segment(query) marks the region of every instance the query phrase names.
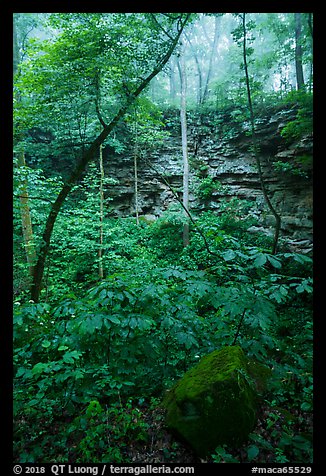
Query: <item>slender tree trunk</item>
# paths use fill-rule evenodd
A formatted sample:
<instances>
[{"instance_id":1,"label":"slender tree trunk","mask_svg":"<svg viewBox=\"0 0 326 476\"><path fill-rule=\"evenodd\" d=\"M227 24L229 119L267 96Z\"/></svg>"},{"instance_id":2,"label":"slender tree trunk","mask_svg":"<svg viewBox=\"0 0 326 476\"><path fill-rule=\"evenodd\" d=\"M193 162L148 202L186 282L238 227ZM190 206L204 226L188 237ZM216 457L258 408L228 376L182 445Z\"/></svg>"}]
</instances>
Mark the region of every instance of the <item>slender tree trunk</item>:
<instances>
[{"instance_id":1,"label":"slender tree trunk","mask_svg":"<svg viewBox=\"0 0 326 476\"><path fill-rule=\"evenodd\" d=\"M304 79L302 59L302 28L301 13L294 13L295 19L295 62L296 72L297 90L303 90L305 85Z\"/></svg>"},{"instance_id":2,"label":"slender tree trunk","mask_svg":"<svg viewBox=\"0 0 326 476\"><path fill-rule=\"evenodd\" d=\"M20 61L19 49L18 42L16 26L15 17L14 15L13 22L13 72L14 76L15 76L18 70L18 66Z\"/></svg>"},{"instance_id":3,"label":"slender tree trunk","mask_svg":"<svg viewBox=\"0 0 326 476\"><path fill-rule=\"evenodd\" d=\"M134 154L134 174L135 192L135 208L136 224L139 225L139 212L138 193L138 179L137 160L137 156L138 155Z\"/></svg>"},{"instance_id":4,"label":"slender tree trunk","mask_svg":"<svg viewBox=\"0 0 326 476\"><path fill-rule=\"evenodd\" d=\"M201 105L203 101L203 77L199 61L198 56L188 35L185 32L185 36L188 42L192 52L196 65L198 77L197 101L197 105Z\"/></svg>"},{"instance_id":5,"label":"slender tree trunk","mask_svg":"<svg viewBox=\"0 0 326 476\"><path fill-rule=\"evenodd\" d=\"M245 76L246 82L248 103L250 116L251 132L253 145L253 149L257 167L261 187L264 198L269 208L275 219L275 228L273 244L272 249L272 254L276 254L281 224L281 218L274 207L269 198L265 185L262 173L261 164L259 155L258 144L255 130L254 119L254 115L252 102L247 60L247 48L246 44L247 40L246 33L246 25L245 12L242 15L243 39L243 55Z\"/></svg>"},{"instance_id":6,"label":"slender tree trunk","mask_svg":"<svg viewBox=\"0 0 326 476\"><path fill-rule=\"evenodd\" d=\"M35 245L34 240L32 227L32 223L29 204L28 187L28 183L27 179L24 175L21 180L20 187L20 192L19 196L22 225L23 236L26 254L27 262L29 266L29 274L33 276L33 267L35 263L36 259ZM18 154L18 167L26 167L25 159L24 150L20 150Z\"/></svg>"},{"instance_id":7,"label":"slender tree trunk","mask_svg":"<svg viewBox=\"0 0 326 476\"><path fill-rule=\"evenodd\" d=\"M170 63L169 74L169 78L170 96L170 100L172 104L174 104L176 99L176 94L175 75L175 62L174 57L171 57Z\"/></svg>"},{"instance_id":8,"label":"slender tree trunk","mask_svg":"<svg viewBox=\"0 0 326 476\"><path fill-rule=\"evenodd\" d=\"M188 14L184 20L179 23L178 33L171 43L171 45L167 52L148 76L142 80L140 84L134 92L127 95L124 103L111 122L103 127L102 131L89 147L82 155L79 161L53 203L44 228L41 245L38 254L37 262L34 268L33 277L33 282L31 288L31 299L35 302L39 301L45 264L50 245L51 238L53 230L57 217L66 198L77 181L81 176L87 165L94 157L100 146L115 127L120 120L125 114L133 102L150 83L153 78L162 70L172 54L179 40L181 34L191 14Z\"/></svg>"},{"instance_id":9,"label":"slender tree trunk","mask_svg":"<svg viewBox=\"0 0 326 476\"><path fill-rule=\"evenodd\" d=\"M180 64L179 68L181 85L181 93L180 114L182 141L183 169L183 206L185 210L189 210L189 163L188 156L187 133L186 103L186 93L187 89L184 53L183 51L180 58ZM189 246L189 229L188 216L186 216L187 222L183 227L183 243L184 247Z\"/></svg>"},{"instance_id":10,"label":"slender tree trunk","mask_svg":"<svg viewBox=\"0 0 326 476\"><path fill-rule=\"evenodd\" d=\"M135 211L136 221L137 227L139 224L139 207L138 186L138 166L137 162L138 156L138 126L137 109L135 106L134 117L134 179L135 201Z\"/></svg>"},{"instance_id":11,"label":"slender tree trunk","mask_svg":"<svg viewBox=\"0 0 326 476\"><path fill-rule=\"evenodd\" d=\"M23 237L27 261L29 268L29 274L33 276L33 269L36 259L36 255L35 246L32 227L32 223L29 204L28 187L28 181L26 175L22 173L22 177L20 185L20 192L19 197ZM13 23L13 71L14 77L18 72L18 68L20 61L19 49L16 26L15 18L14 16ZM22 145L18 153L18 167L26 167L24 149ZM17 101L20 101L20 96L16 97Z\"/></svg>"},{"instance_id":12,"label":"slender tree trunk","mask_svg":"<svg viewBox=\"0 0 326 476\"><path fill-rule=\"evenodd\" d=\"M311 37L313 38L313 28L312 17L312 13L308 13L308 24Z\"/></svg>"},{"instance_id":13,"label":"slender tree trunk","mask_svg":"<svg viewBox=\"0 0 326 476\"><path fill-rule=\"evenodd\" d=\"M99 151L99 155L100 177L100 225L99 248L98 252L99 264L99 278L101 281L104 277L103 264L103 230L104 208L104 178L103 155L103 147L100 143Z\"/></svg>"},{"instance_id":14,"label":"slender tree trunk","mask_svg":"<svg viewBox=\"0 0 326 476\"><path fill-rule=\"evenodd\" d=\"M213 69L213 64L216 53L216 50L218 38L218 17L215 17L215 23L214 38L210 56L208 70L205 85L204 91L202 97L202 103L204 103L208 96L208 89Z\"/></svg>"}]
</instances>

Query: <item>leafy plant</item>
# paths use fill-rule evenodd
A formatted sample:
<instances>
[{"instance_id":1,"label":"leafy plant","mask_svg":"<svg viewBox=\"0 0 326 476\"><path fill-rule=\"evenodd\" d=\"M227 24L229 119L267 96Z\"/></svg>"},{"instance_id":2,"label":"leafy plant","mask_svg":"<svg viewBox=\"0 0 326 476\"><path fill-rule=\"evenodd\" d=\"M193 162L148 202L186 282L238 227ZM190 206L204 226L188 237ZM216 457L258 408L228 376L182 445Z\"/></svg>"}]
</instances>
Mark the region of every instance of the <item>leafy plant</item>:
<instances>
[{"instance_id":1,"label":"leafy plant","mask_svg":"<svg viewBox=\"0 0 326 476\"><path fill-rule=\"evenodd\" d=\"M312 94L307 93L304 91L297 91L291 93L287 95L285 101L289 103L296 103L298 110L296 119L287 123L283 128L281 132L282 136L289 141L302 138L305 134L311 134L313 129L312 125L313 109L313 99Z\"/></svg>"},{"instance_id":2,"label":"leafy plant","mask_svg":"<svg viewBox=\"0 0 326 476\"><path fill-rule=\"evenodd\" d=\"M216 448L214 453L212 455L212 461L215 463L239 463L239 462L232 454L228 452L226 446L224 445Z\"/></svg>"}]
</instances>

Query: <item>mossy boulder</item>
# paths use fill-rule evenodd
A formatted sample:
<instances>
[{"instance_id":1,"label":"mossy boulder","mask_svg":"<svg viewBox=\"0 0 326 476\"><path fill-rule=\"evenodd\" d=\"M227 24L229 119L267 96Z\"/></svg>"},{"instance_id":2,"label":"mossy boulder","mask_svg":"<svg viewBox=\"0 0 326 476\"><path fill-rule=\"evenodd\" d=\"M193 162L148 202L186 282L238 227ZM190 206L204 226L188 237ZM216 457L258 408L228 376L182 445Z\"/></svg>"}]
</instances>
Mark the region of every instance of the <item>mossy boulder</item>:
<instances>
[{"instance_id":1,"label":"mossy boulder","mask_svg":"<svg viewBox=\"0 0 326 476\"><path fill-rule=\"evenodd\" d=\"M250 432L254 429L256 422L256 416L257 396L254 383L248 372L247 359L239 346L231 346L213 352L202 358L198 364L187 372L169 392L162 402L167 411L166 422L168 427L191 446L199 456L206 456L214 451L217 446L225 444L236 447L246 440Z\"/></svg>"}]
</instances>

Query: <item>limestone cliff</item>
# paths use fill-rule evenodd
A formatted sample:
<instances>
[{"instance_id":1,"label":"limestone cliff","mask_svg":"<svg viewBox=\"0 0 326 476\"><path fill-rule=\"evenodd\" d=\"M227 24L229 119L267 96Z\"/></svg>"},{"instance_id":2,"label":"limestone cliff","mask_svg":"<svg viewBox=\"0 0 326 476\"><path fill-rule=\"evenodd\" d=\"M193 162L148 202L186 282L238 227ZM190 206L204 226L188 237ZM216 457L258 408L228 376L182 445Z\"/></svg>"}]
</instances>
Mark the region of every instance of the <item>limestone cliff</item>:
<instances>
[{"instance_id":1,"label":"limestone cliff","mask_svg":"<svg viewBox=\"0 0 326 476\"><path fill-rule=\"evenodd\" d=\"M272 233L274 220L268 209L262 193L255 160L252 152L249 122L241 121L230 114L191 117L188 126L188 142L192 180L210 177L213 184L211 196L202 201L193 194L191 198L191 207L194 212L210 209L218 213L221 201L236 197L250 201L253 205L252 212L258 219L259 226L252 227L251 232ZM284 138L281 133L285 125L297 118L297 108L287 109L275 108L260 114L255 125L259 145L263 176L270 199L282 218L281 235L293 249L310 250L312 241L312 135L303 135L298 139L290 141ZM162 172L172 187L182 192L182 159L181 138L175 121L175 126L171 129L169 138L144 160L138 159L138 185L140 214L158 217L175 199L171 191L157 171ZM119 182L110 191L113 214L120 216L129 216L134 214L134 180L133 157L131 153L107 158L106 174ZM154 167L155 171L150 167L149 162Z\"/></svg>"}]
</instances>

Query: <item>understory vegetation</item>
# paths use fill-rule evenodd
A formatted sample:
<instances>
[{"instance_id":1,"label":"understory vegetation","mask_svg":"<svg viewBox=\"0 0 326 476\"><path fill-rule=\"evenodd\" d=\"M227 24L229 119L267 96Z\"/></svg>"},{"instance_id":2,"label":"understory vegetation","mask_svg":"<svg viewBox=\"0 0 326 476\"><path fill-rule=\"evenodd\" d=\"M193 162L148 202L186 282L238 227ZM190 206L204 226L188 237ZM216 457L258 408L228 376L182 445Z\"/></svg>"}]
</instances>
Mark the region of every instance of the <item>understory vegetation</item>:
<instances>
[{"instance_id":1,"label":"understory vegetation","mask_svg":"<svg viewBox=\"0 0 326 476\"><path fill-rule=\"evenodd\" d=\"M311 259L304 255L285 252L272 256L265 245L247 237L243 220L219 222L212 213L204 213L197 219L208 240L210 254L203 245L203 239L194 229L190 247L182 248L182 216L178 211L170 212L150 225L143 219L137 227L135 219L112 219L105 222L108 237L105 258L107 274L101 282L97 281L96 274L98 263L90 249L77 253L78 243L85 240L76 234L81 224L70 222L60 228L61 238L70 254L67 262L62 260L60 253L61 244L54 240L47 280L42 301L36 304L20 297L14 302L15 392L15 452L17 460L29 462L88 462L107 462L138 461L137 452L143 446L159 452L164 461L177 461L179 453L164 443L151 440L149 428L157 424L163 433L159 403L166 390L201 357L214 350L236 343L250 356L267 365L271 370L263 400L261 421L246 447L234 454L226 448L218 448L210 461L242 461L305 462L312 457L311 435L312 381Z\"/></svg>"}]
</instances>

